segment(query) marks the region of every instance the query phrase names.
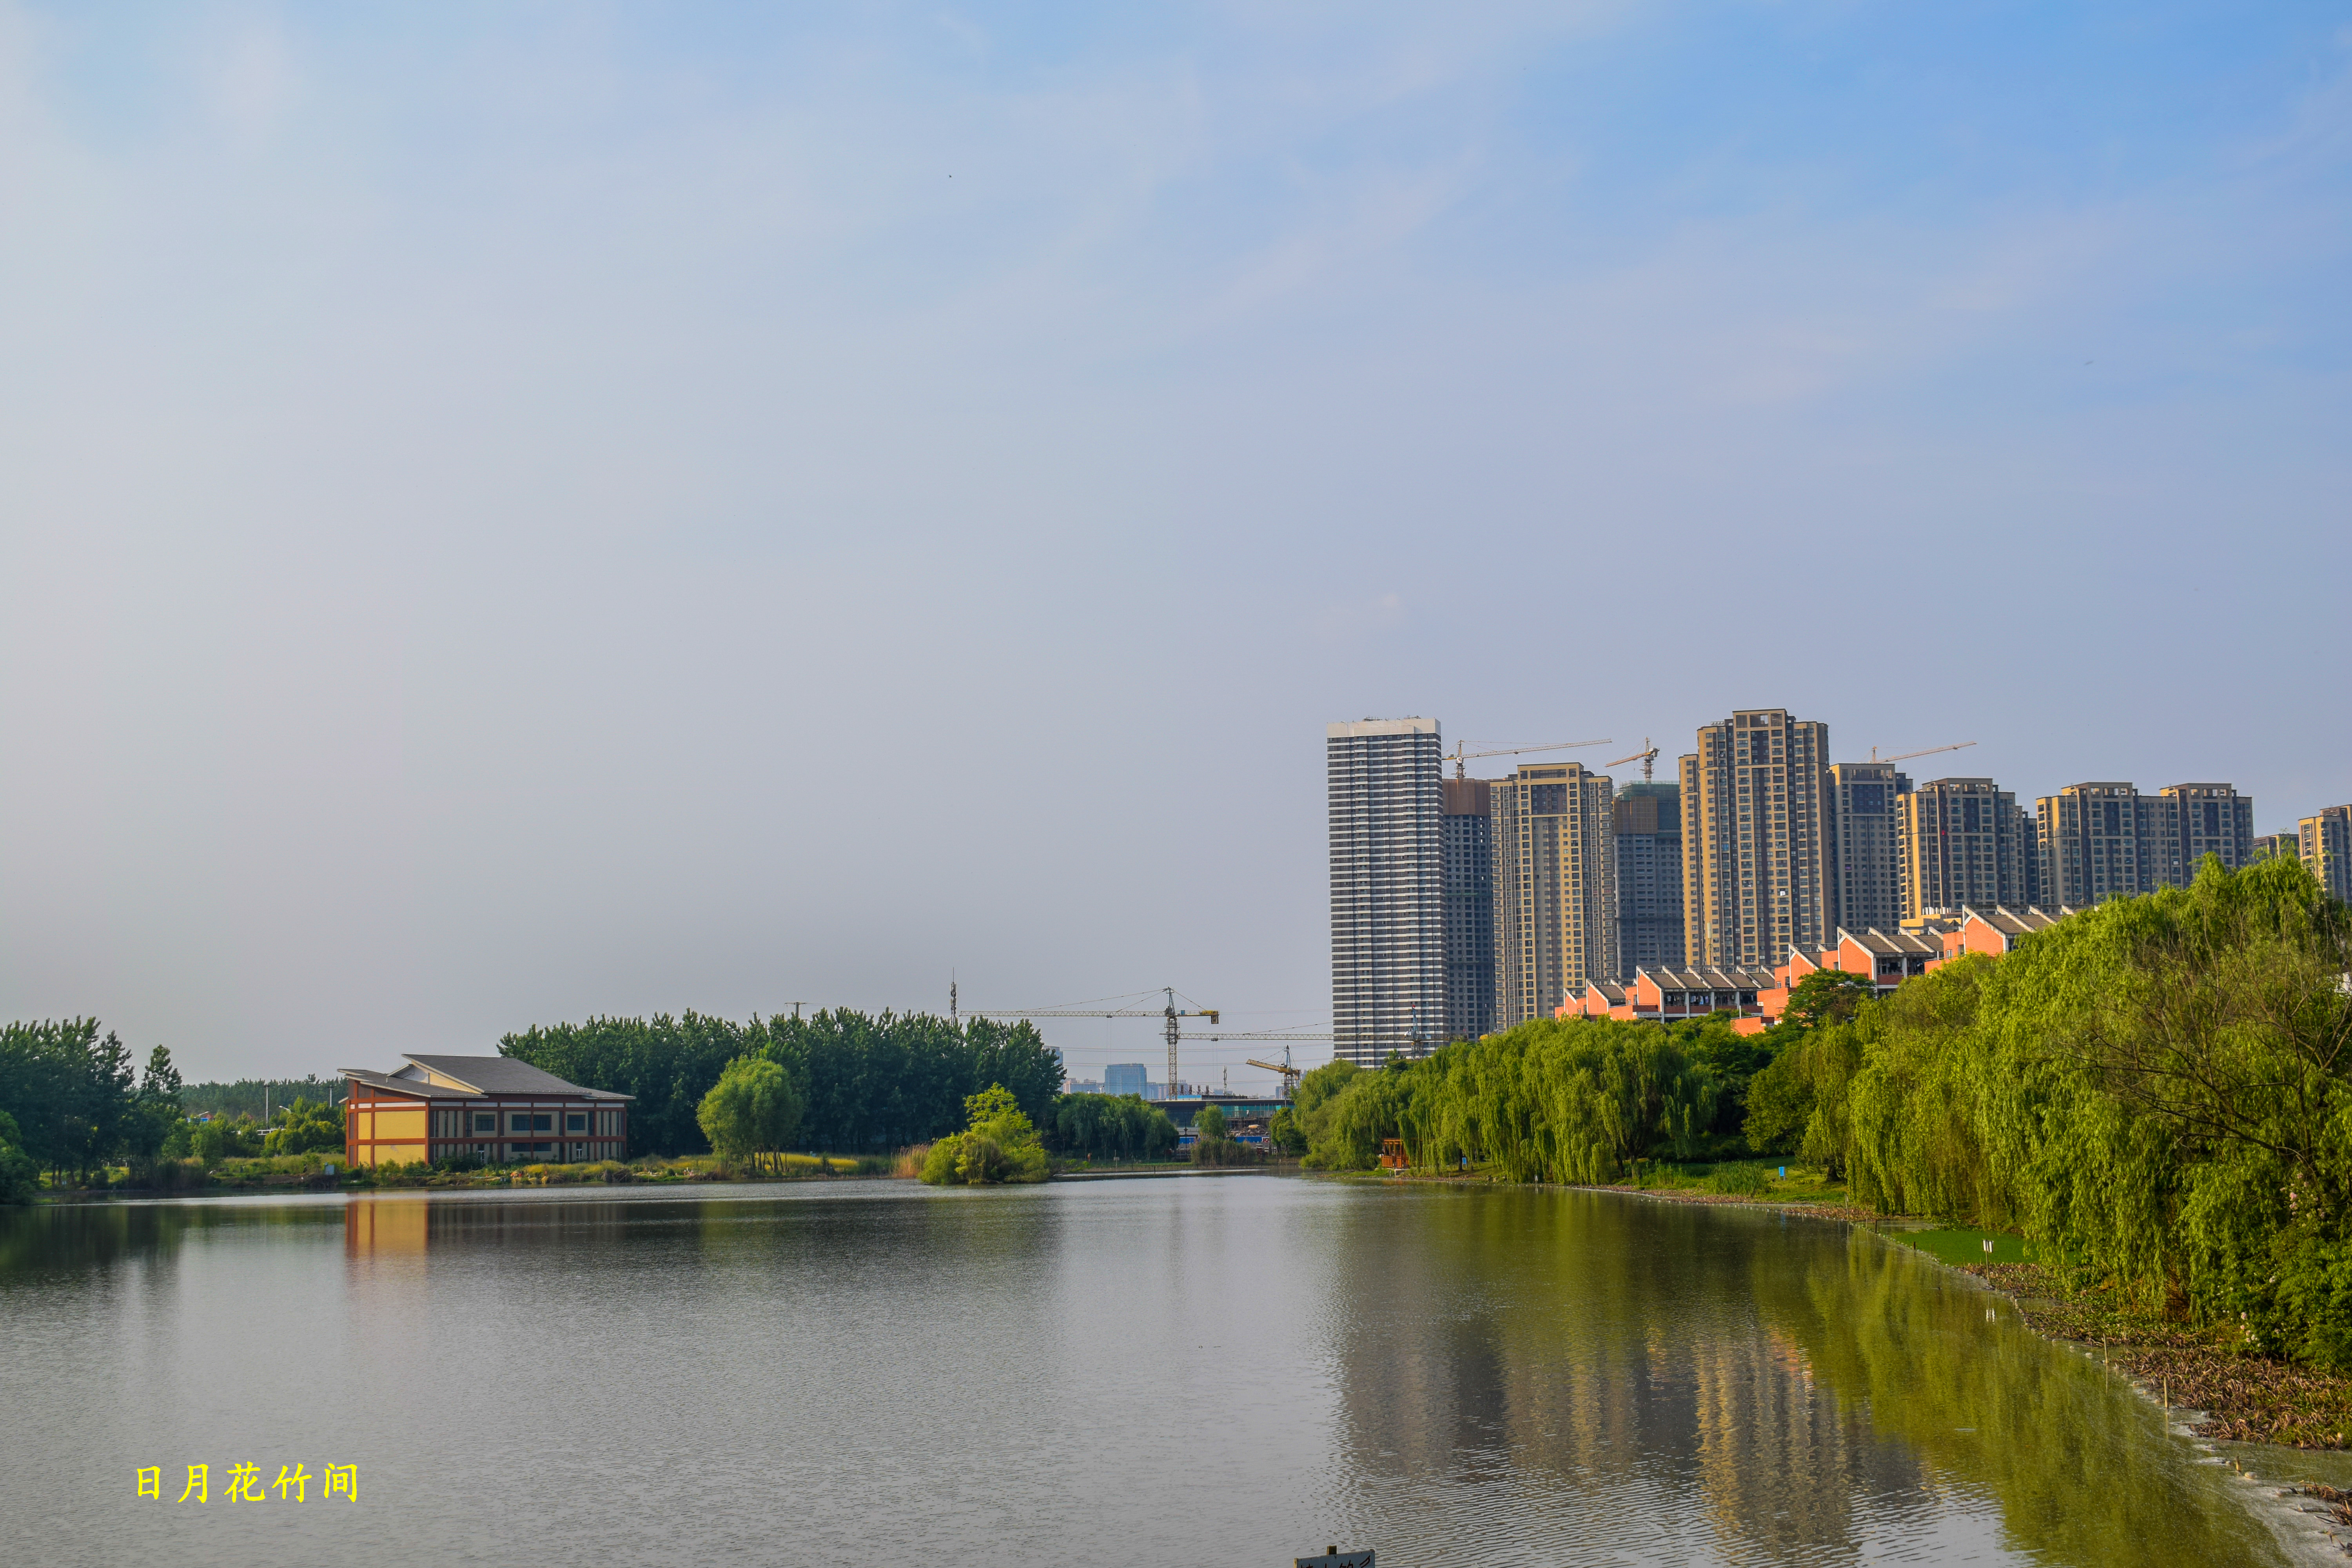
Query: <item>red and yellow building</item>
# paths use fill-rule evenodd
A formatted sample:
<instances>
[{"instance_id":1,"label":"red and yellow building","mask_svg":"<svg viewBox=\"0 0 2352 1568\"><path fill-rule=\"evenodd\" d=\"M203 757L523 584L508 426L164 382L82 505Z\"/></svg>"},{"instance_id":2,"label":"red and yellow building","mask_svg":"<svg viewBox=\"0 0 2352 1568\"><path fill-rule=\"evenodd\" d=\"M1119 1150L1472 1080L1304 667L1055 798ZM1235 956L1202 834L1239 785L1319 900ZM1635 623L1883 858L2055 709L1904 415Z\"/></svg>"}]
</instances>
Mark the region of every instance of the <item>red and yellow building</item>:
<instances>
[{"instance_id":1,"label":"red and yellow building","mask_svg":"<svg viewBox=\"0 0 2352 1568\"><path fill-rule=\"evenodd\" d=\"M1570 991L1554 1013L1555 1017L1607 1017L1628 1021L1678 1021L1726 1011L1736 1015L1731 1026L1739 1033L1758 1033L1780 1019L1794 987L1809 974L1825 970L1868 977L1879 996L1966 953L2006 954L2020 938L2051 927L2076 911L1967 908L1945 917L1910 922L1896 931L1836 930L1834 942L1822 947L1790 949L1785 961L1770 971L1744 968L1638 969L1627 983L1589 982Z\"/></svg>"},{"instance_id":2,"label":"red and yellow building","mask_svg":"<svg viewBox=\"0 0 2352 1568\"><path fill-rule=\"evenodd\" d=\"M347 1068L345 1158L352 1167L433 1161L470 1153L489 1163L572 1163L624 1158L626 1151L629 1095L583 1088L509 1057L404 1056L404 1066L387 1074Z\"/></svg>"}]
</instances>

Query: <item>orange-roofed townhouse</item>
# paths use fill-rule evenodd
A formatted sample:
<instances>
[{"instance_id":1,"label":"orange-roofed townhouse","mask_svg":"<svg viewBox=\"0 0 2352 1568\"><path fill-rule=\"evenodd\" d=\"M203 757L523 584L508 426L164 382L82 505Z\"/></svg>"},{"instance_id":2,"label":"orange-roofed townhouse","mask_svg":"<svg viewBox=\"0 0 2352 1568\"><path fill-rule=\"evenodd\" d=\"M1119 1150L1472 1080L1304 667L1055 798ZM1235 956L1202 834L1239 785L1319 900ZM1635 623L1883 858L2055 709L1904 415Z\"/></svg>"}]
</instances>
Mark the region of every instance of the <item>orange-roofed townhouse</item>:
<instances>
[{"instance_id":1,"label":"orange-roofed townhouse","mask_svg":"<svg viewBox=\"0 0 2352 1568\"><path fill-rule=\"evenodd\" d=\"M2078 911L2063 905L2054 913L2032 906L2020 912L2000 906L1989 910L1969 908L1962 910L1958 920L1937 933L1944 952L1930 969L1970 952L1997 957L2009 953L2020 938L2048 929Z\"/></svg>"}]
</instances>

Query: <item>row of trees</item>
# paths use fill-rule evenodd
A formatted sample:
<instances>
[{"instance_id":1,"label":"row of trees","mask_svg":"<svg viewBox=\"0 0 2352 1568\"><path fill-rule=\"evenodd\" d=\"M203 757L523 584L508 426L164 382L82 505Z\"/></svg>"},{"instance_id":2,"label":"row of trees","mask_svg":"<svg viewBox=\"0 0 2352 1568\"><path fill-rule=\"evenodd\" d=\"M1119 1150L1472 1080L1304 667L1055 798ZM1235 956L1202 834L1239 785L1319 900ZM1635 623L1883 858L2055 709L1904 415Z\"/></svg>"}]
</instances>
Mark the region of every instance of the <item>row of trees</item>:
<instances>
[{"instance_id":1,"label":"row of trees","mask_svg":"<svg viewBox=\"0 0 2352 1568\"><path fill-rule=\"evenodd\" d=\"M1757 1080L1749 1135L1843 1174L1858 1198L1887 1213L1930 1215L2018 1231L2052 1243L2097 1278L2120 1281L2150 1308L2202 1323L2240 1323L2249 1345L2336 1368L2352 1366L2352 922L2297 861L2270 861L2233 873L2210 859L2192 887L2106 904L2024 942L2007 958L1954 963L1803 1036Z\"/></svg>"},{"instance_id":2,"label":"row of trees","mask_svg":"<svg viewBox=\"0 0 2352 1568\"><path fill-rule=\"evenodd\" d=\"M185 1086L166 1047L153 1047L142 1071L119 1037L91 1018L11 1023L0 1028L0 1202L26 1202L45 1172L53 1184L85 1183L110 1166L127 1165L133 1184L148 1184L163 1163L194 1158L209 1166L225 1158L296 1153L342 1147L341 1110L328 1100L329 1084L314 1079ZM241 1098L249 1086L252 1115L194 1123L188 1112ZM265 1088L296 1091L276 1099L269 1123L259 1122ZM307 1086L321 1097L314 1102L298 1092Z\"/></svg>"},{"instance_id":3,"label":"row of trees","mask_svg":"<svg viewBox=\"0 0 2352 1568\"><path fill-rule=\"evenodd\" d=\"M150 1055L143 1077L134 1066L131 1053L113 1031L103 1032L94 1017L11 1024L0 1027L0 1115L10 1124L0 1132L21 1159L61 1182L69 1174L82 1178L120 1160L141 1165L157 1159L184 1120L178 1099L183 1085L167 1049L158 1045Z\"/></svg>"},{"instance_id":4,"label":"row of trees","mask_svg":"<svg viewBox=\"0 0 2352 1568\"><path fill-rule=\"evenodd\" d=\"M2352 1367L2352 918L2293 859L2231 871L2210 858L2191 888L2115 901L2022 941L2008 957L1962 959L1876 1000L1864 982L1828 973L1808 977L1780 1028L1740 1037L1722 1019L1677 1027L1585 1019L1533 1023L1370 1073L1334 1065L1306 1075L1291 1121L1275 1131L1307 1142L1312 1164L1369 1165L1386 1138L1401 1138L1414 1163L1437 1167L1466 1155L1508 1181L1585 1184L1616 1179L1638 1160L1783 1152L1821 1166L1877 1210L2020 1231L2177 1319L2242 1325L2248 1344L2326 1366Z\"/></svg>"},{"instance_id":5,"label":"row of trees","mask_svg":"<svg viewBox=\"0 0 2352 1568\"><path fill-rule=\"evenodd\" d=\"M1749 1082L1772 1058L1763 1037L1738 1035L1721 1016L1672 1026L1588 1019L1533 1021L1480 1039L1452 1044L1426 1058L1365 1073L1338 1061L1303 1076L1291 1122L1270 1129L1277 1142L1306 1142L1310 1164L1339 1168L1369 1167L1388 1138L1400 1138L1415 1163L1437 1168L1465 1158L1487 1165L1501 1180L1591 1184L1612 1180L1643 1158L1699 1159L1746 1149L1740 1135Z\"/></svg>"},{"instance_id":6,"label":"row of trees","mask_svg":"<svg viewBox=\"0 0 2352 1568\"><path fill-rule=\"evenodd\" d=\"M904 1147L948 1136L963 1128L967 1098L992 1085L1003 1087L1034 1123L1050 1124L1064 1074L1059 1053L1047 1047L1032 1024L969 1019L957 1023L923 1014L870 1016L835 1008L803 1018L752 1018L745 1024L693 1013L645 1019L596 1018L505 1036L500 1051L581 1085L636 1096L630 1116L631 1152L670 1155L699 1152L710 1138L701 1122L703 1103L733 1061L748 1058L773 1064L788 1078L797 1108L787 1142L773 1145L847 1152Z\"/></svg>"}]
</instances>

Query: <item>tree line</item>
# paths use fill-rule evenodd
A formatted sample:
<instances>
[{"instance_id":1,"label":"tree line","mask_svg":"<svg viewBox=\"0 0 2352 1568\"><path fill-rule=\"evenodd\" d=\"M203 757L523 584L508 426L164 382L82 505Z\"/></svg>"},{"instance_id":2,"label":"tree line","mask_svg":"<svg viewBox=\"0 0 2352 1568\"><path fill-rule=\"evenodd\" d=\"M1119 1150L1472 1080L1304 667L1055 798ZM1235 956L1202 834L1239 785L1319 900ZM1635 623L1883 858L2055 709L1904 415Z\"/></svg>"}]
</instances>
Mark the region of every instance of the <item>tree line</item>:
<instances>
[{"instance_id":1,"label":"tree line","mask_svg":"<svg viewBox=\"0 0 2352 1568\"><path fill-rule=\"evenodd\" d=\"M92 1017L0 1025L0 1202L26 1202L45 1173L53 1185L88 1184L120 1164L133 1185L151 1185L172 1162L194 1159L208 1166L228 1158L340 1149L344 1142L341 1111L326 1100L331 1086L323 1080L251 1080L252 1116L194 1122L190 1110L241 1096L248 1084L185 1086L167 1047L155 1046L140 1069L128 1046ZM269 1123L259 1122L263 1087L289 1092L275 1100ZM320 1095L316 1102L304 1097L305 1089Z\"/></svg>"},{"instance_id":2,"label":"tree line","mask_svg":"<svg viewBox=\"0 0 2352 1568\"><path fill-rule=\"evenodd\" d=\"M993 1085L1004 1088L1033 1123L1049 1124L1064 1078L1060 1053L1046 1047L1033 1024L973 1018L953 1022L929 1015L830 1009L804 1017L752 1018L741 1024L689 1011L678 1017L598 1018L508 1034L499 1051L583 1086L635 1095L629 1116L631 1153L684 1154L709 1146L699 1119L703 1102L731 1062L746 1057L773 1063L788 1077L800 1107L791 1132L792 1147L846 1153L900 1148L945 1137L965 1127L965 1100Z\"/></svg>"},{"instance_id":3,"label":"tree line","mask_svg":"<svg viewBox=\"0 0 2352 1568\"><path fill-rule=\"evenodd\" d=\"M2210 858L2192 886L2114 901L2022 940L2005 958L1965 957L1875 1000L1861 982L1825 974L1808 977L1783 1025L1762 1036L1735 1036L1722 1018L1692 1026L1585 1019L1538 1021L1378 1071L1322 1068L1302 1082L1293 1128L1317 1165L1367 1166L1391 1137L1423 1167L1475 1160L1502 1180L1585 1184L1616 1180L1643 1160L1785 1154L1822 1167L1877 1211L2021 1232L2093 1278L2123 1282L2148 1310L2204 1325L2239 1324L2249 1347L2321 1365L2352 1367L2352 920L2297 861L2281 858L2232 872Z\"/></svg>"}]
</instances>

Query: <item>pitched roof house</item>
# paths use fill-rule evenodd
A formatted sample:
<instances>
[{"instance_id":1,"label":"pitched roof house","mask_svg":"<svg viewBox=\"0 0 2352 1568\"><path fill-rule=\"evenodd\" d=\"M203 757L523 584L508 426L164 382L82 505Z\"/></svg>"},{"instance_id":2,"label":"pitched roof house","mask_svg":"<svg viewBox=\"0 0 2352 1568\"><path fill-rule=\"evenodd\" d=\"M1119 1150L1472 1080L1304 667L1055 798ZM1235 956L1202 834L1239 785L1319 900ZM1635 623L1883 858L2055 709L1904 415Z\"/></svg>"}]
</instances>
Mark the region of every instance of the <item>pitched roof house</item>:
<instances>
[{"instance_id":1,"label":"pitched roof house","mask_svg":"<svg viewBox=\"0 0 2352 1568\"><path fill-rule=\"evenodd\" d=\"M492 1164L536 1161L573 1163L625 1157L630 1096L576 1086L528 1063L504 1057L405 1055L404 1066L385 1074L360 1068L341 1069L351 1086L346 1104L346 1159L352 1166L415 1163L471 1153Z\"/></svg>"}]
</instances>

